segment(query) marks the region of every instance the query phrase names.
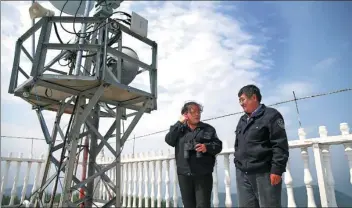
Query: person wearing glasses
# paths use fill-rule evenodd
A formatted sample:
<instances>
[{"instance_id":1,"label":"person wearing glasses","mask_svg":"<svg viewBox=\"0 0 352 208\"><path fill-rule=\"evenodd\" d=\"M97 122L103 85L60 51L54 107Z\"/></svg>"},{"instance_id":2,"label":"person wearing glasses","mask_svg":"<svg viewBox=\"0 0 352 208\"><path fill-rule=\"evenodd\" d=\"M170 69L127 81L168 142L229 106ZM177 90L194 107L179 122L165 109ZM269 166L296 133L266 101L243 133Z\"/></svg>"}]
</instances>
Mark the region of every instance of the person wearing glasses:
<instances>
[{"instance_id":1,"label":"person wearing glasses","mask_svg":"<svg viewBox=\"0 0 352 208\"><path fill-rule=\"evenodd\" d=\"M180 119L175 124L171 126L169 131L165 137L165 142L169 145L175 148L175 156L178 179L183 204L185 208L193 208L198 207L207 208L211 208L211 196L213 184L213 178L212 173L214 169L216 160L216 155L222 151L222 142L218 137L214 127L206 123L200 121L203 108L201 105L196 102L186 102L182 108Z\"/></svg>"},{"instance_id":2,"label":"person wearing glasses","mask_svg":"<svg viewBox=\"0 0 352 208\"><path fill-rule=\"evenodd\" d=\"M289 150L288 141L285 129L284 119L280 112L274 108L268 107L261 103L262 97L259 88L254 85L247 85L240 89L238 93L239 101L245 113L239 120L236 130L234 161L236 168L236 176L238 203L238 207L281 207L282 174L286 171L286 167L289 156Z\"/></svg>"}]
</instances>

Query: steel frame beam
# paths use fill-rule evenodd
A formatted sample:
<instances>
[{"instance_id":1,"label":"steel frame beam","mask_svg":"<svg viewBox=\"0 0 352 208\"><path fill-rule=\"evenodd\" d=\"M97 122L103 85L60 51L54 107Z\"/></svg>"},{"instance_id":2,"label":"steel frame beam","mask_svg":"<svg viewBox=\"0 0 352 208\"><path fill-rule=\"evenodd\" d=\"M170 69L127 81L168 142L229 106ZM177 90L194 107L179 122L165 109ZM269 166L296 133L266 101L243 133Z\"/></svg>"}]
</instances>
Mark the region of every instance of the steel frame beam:
<instances>
[{"instance_id":1,"label":"steel frame beam","mask_svg":"<svg viewBox=\"0 0 352 208\"><path fill-rule=\"evenodd\" d=\"M120 155L124 144L143 115L157 109L157 43L132 32L129 28L110 18L98 17L43 17L18 39L16 43L14 59L8 93L22 98L32 104L37 113L44 134L48 144L48 153L45 163L45 167L40 187L31 199L35 207L43 207L41 200L46 187L58 178L60 173L64 172L63 189L60 200L59 207L74 207L83 203L85 207L92 207L95 201L94 195L96 180L100 179L115 194L111 200L106 202L104 207L114 205L121 208L120 184L121 172L121 162ZM72 44L54 43L49 42L52 25L60 21L64 23L82 23L93 24L96 31L92 32L91 39L89 43L78 44L78 40ZM123 60L134 63L150 73L150 93L124 85L119 82L122 73L121 68ZM128 34L152 47L152 63L149 65L122 53L122 32ZM78 74L72 74L72 68L69 72L52 68L54 64L64 57L77 53L77 51L85 51L93 56L88 57L83 61L85 70ZM89 150L89 159L86 180L79 180L75 173L75 166L78 162L77 155L80 151L79 141L86 136L90 139ZM121 101L107 99L103 97L105 90L112 86L133 93L138 93L138 97ZM51 79L62 80L78 80L98 83L93 87L87 90L80 90L54 82L47 81ZM71 95L62 100L58 100L39 95L31 90L38 86L64 93ZM50 135L42 114L42 110L51 109L52 105L59 106L57 112L54 126ZM115 156L115 161L107 165L98 165L95 158L105 146ZM22 43L40 29L41 30L35 53L32 57ZM68 107L72 109L71 120L65 134L61 128L60 124L62 116ZM100 117L114 118L111 126L104 136L99 131ZM32 67L28 70L21 68L20 63L21 51L25 54L32 63ZM114 72L106 67L107 55L114 58L118 61ZM85 191L83 199L72 201L70 194L74 191L82 189ZM120 31L121 35L115 43L119 45L116 49L109 46L109 34L117 35ZM63 50L45 66L48 50ZM121 121L134 116L133 120L124 132L121 131ZM116 167L116 182L112 181L104 172ZM49 171L52 164L56 167L57 173L49 177ZM113 134L117 142L115 148L108 143ZM19 73L27 79L24 83L18 83ZM53 153L61 150L61 158L55 158ZM62 137L62 142L57 144L57 136ZM126 108L135 111L126 115ZM46 72L53 72L57 74L51 75ZM40 101L36 104L33 100ZM114 107L110 108L108 104Z\"/></svg>"},{"instance_id":2,"label":"steel frame beam","mask_svg":"<svg viewBox=\"0 0 352 208\"><path fill-rule=\"evenodd\" d=\"M41 80L42 77L51 77L44 72L50 71L57 74L51 76L64 79L69 78L76 78L77 76L61 70L50 68L63 57L69 53L75 52L79 50L84 50L88 53L98 53L95 57L96 65L100 64L104 59L108 55L117 59L120 66L121 60L125 60L137 65L143 69L142 71L149 71L150 83L150 94L144 91L129 87L120 83L114 83L122 89L128 90L132 89L156 100L152 102L152 108L147 110L148 113L153 110L157 110L157 105L156 101L157 97L157 43L147 38L139 36L124 25L112 19L108 19L101 17L44 17L18 39L16 43L14 59L8 93L14 94L18 85L18 77L20 73L28 79L29 76L24 69L20 67L20 62L21 50L29 58L33 65L30 74L33 79L36 80L36 84L44 84L46 80ZM60 21L65 24L69 22L98 24L104 21L105 27L98 27L94 35L101 32L108 31L116 35L116 27L126 34L130 35L135 38L152 47L152 62L150 65L126 55L122 52L121 43L117 49L105 45L108 41L101 42L103 37L98 34L98 44L94 43L78 44L77 41L71 44L57 43L53 43L49 42L51 32L52 24ZM40 28L41 30L35 55L31 57L26 49L22 44ZM97 66L92 72L95 76L86 75L79 78L82 79L87 76L102 81L106 81L106 76L107 70L97 69ZM55 58L51 60L45 66L47 50L62 50ZM117 74L114 73L113 80L120 80L121 70L117 70ZM68 89L62 91L77 95L79 92L75 91L67 86ZM120 103L106 100L104 102L112 104L118 104ZM125 106L127 109L138 110L133 106ZM104 54L102 59L98 56ZM62 86L56 85L55 89ZM110 76L112 72L108 72ZM118 41L121 42L122 38ZM16 95L22 97L24 96Z\"/></svg>"}]
</instances>

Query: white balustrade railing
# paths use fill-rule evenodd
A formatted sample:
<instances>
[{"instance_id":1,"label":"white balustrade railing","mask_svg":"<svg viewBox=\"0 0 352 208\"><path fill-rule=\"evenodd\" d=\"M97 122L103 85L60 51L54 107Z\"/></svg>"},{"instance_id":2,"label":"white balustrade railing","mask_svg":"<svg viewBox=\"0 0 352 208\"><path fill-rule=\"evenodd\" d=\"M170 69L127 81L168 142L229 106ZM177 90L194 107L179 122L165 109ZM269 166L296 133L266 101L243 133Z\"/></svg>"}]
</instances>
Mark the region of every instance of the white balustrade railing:
<instances>
[{"instance_id":1,"label":"white balustrade railing","mask_svg":"<svg viewBox=\"0 0 352 208\"><path fill-rule=\"evenodd\" d=\"M162 151L143 153L139 153L134 157L132 154L122 155L121 166L121 194L123 207L169 207L182 206L178 190L178 183L176 175L175 163L173 151ZM352 135L347 123L341 123L340 126L341 135L333 136L328 136L327 128L323 126L319 127L319 131L320 137L307 139L303 128L298 130L299 140L293 140L289 141L290 149L299 149L303 160L303 178L307 193L307 207L318 207L314 197L313 183L314 183L311 171L309 167L309 161L314 159L321 204L324 207L336 207L337 205L335 194L335 184L332 172L330 150L330 145L343 145L349 168L350 182L352 185ZM12 187L10 194L10 199L6 205L12 205L16 204L15 199L18 194L18 183L23 163L27 163L21 195L18 202L24 202L29 181L33 181L32 193L40 186L39 182L45 161L42 154L40 159L28 158L23 158L22 154L17 157L13 157L13 153L6 157L1 157L1 161L5 164L5 168L3 172L0 197L0 203L4 198L4 191L6 187L11 187L8 183L10 177L14 177ZM234 181L235 173L230 169L233 164L232 159L234 151L234 147L229 147L226 141L224 141L223 150L217 157L216 167L213 173L213 207L219 207L222 203L227 207L238 206L232 201L231 194L235 192L234 185L230 182ZM287 207L296 207L296 202L293 190L293 178L290 171L292 162L291 156L284 176L284 182L286 186L287 202ZM94 197L98 201L105 200L109 200L114 196L114 192L105 184L100 180L96 181L97 187ZM113 158L105 157L103 153L97 159L99 164L106 165L112 162ZM219 202L219 183L224 183L225 198L223 202ZM116 169L114 168L105 173L114 181L116 181L115 174ZM30 180L30 171L35 164L37 165L36 174L34 174L34 180ZM16 171L14 175L9 175L9 169L14 163ZM311 147L313 151L313 158L309 158L308 151ZM224 171L224 179L218 176L219 170ZM223 169L218 169L222 157ZM53 190L48 189L49 193Z\"/></svg>"},{"instance_id":2,"label":"white balustrade railing","mask_svg":"<svg viewBox=\"0 0 352 208\"><path fill-rule=\"evenodd\" d=\"M1 161L6 163L5 169L3 170L2 175L3 175L2 179L0 195L0 204L2 204L4 197L4 193L5 191L11 176L13 176L8 174L12 163L16 164L16 171L14 177L14 181L11 189L10 196L5 197L11 197L7 205L11 206L15 204L15 201L17 197L18 186L18 182L20 174L21 167L23 163L27 163L26 173L24 177L24 181L23 188L21 191L21 196L18 200L22 203L25 199L26 193L28 189L28 184L30 172L32 170L33 164L37 164L37 168L36 173L34 177L33 184L34 184L31 190L32 194L39 186L39 182L42 164L45 162L43 153L39 159L32 158L31 156L28 158L23 158L23 154L20 153L19 157L13 157L13 153L9 153L8 157L1 157Z\"/></svg>"}]
</instances>

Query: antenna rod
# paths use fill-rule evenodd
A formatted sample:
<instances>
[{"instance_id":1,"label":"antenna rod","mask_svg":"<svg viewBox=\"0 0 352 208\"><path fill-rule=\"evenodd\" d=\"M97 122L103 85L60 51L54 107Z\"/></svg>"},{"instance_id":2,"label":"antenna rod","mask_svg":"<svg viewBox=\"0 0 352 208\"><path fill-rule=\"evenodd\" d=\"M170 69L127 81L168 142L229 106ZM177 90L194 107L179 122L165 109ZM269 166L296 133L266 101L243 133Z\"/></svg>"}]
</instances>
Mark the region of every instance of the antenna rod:
<instances>
[{"instance_id":1,"label":"antenna rod","mask_svg":"<svg viewBox=\"0 0 352 208\"><path fill-rule=\"evenodd\" d=\"M79 74L80 76L80 71L82 59L82 50L79 50L77 53L76 65L75 66L74 75L78 76ZM81 27L81 31L78 36L79 36L79 44L83 44L85 38L84 33L86 33L87 24L84 22L83 22ZM91 0L86 0L85 8L84 13L84 17L88 17L89 15L89 10L91 2ZM82 34L83 36L83 37L81 36Z\"/></svg>"},{"instance_id":2,"label":"antenna rod","mask_svg":"<svg viewBox=\"0 0 352 208\"><path fill-rule=\"evenodd\" d=\"M297 99L294 91L293 90L293 94L296 107L298 122L299 122L299 126L301 129L301 123L299 113L297 101Z\"/></svg>"}]
</instances>

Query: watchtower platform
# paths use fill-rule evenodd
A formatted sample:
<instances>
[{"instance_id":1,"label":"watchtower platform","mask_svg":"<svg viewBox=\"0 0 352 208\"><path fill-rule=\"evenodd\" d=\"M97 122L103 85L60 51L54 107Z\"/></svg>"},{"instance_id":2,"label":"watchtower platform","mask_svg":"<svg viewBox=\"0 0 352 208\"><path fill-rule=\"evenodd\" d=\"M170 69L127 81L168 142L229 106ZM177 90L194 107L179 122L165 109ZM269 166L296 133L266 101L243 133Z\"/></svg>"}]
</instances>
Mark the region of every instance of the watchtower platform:
<instances>
[{"instance_id":1,"label":"watchtower platform","mask_svg":"<svg viewBox=\"0 0 352 208\"><path fill-rule=\"evenodd\" d=\"M41 207L44 190L49 184L54 183L53 197L55 197L60 173L63 172L65 177L62 183L62 191L59 207L76 207L80 205L89 207L93 204L94 187L98 180L102 180L106 187L117 195L103 205L120 207L120 181L111 179L105 173L112 168L116 168L116 173L113 178L121 178L121 152L125 142L144 113L149 113L157 108L157 43L133 31L132 23L130 28L121 23L121 20L108 17L62 17L55 16L51 17L43 17L17 40L13 66L9 88L9 93L19 97L31 104L36 111L44 136L48 145L48 154L40 187L31 199L35 207ZM123 35L129 35L148 45L152 49L151 64L147 64L139 60L138 55L134 50L123 45ZM57 29L57 23L77 23L81 23L83 27L80 31L73 33L75 40L70 43L64 43L61 39ZM149 73L150 87L150 92L128 86L136 77L145 72ZM115 159L111 164L102 166L96 162L96 157L104 146L111 151ZM33 57L24 46L24 42L38 30L40 30L40 34ZM77 162L83 147L84 149L84 157L89 160L85 166L87 170L80 179L76 176ZM42 114L42 110L53 111L57 114L51 135L49 132L44 118ZM99 131L99 117L106 117L113 118L112 124L104 136ZM61 118L64 113L70 114L70 120L65 134L60 125ZM24 54L31 62L31 68L22 68L20 59ZM73 191L80 191L80 199L76 201L71 201L70 196ZM47 62L49 49L58 51L57 56ZM122 120L126 120L129 118L133 118L125 131L121 129ZM57 69L53 67L61 60L65 60L69 63ZM58 172L52 176L48 176L52 164ZM107 142L111 138L115 138L116 144L115 149ZM53 28L58 42L52 42L52 30ZM132 12L132 22L138 20L139 16ZM25 79L24 83L18 83L19 75L23 75ZM61 150L60 158L55 158L54 152ZM63 142L58 143L56 139L59 134ZM83 145L83 138L87 138Z\"/></svg>"}]
</instances>

